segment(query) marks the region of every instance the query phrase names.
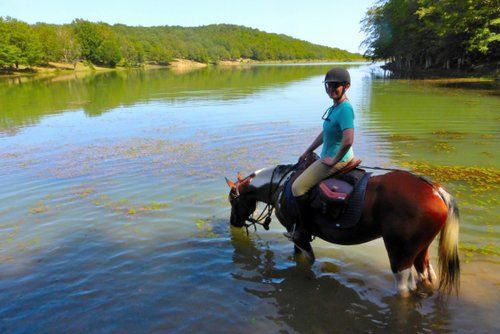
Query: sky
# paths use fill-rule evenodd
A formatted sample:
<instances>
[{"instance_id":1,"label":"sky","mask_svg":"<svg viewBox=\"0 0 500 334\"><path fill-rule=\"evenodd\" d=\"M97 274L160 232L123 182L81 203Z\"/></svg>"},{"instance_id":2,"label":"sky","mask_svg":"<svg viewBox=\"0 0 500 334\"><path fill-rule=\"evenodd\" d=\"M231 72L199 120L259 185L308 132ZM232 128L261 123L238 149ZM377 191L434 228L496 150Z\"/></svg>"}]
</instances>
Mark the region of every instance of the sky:
<instances>
[{"instance_id":1,"label":"sky","mask_svg":"<svg viewBox=\"0 0 500 334\"><path fill-rule=\"evenodd\" d=\"M0 16L9 16L30 23L42 22L59 24L69 23L76 18L106 22L110 24L119 23L135 26L175 25L186 26L197 26L218 23L225 23L241 25L269 32L284 34L314 43L343 49L353 52L364 52L360 45L365 37L361 31L360 23L369 7L373 5L376 0L309 0L254 0L250 1L228 0L132 0L86 0L82 1L60 0L0 0Z\"/></svg>"}]
</instances>

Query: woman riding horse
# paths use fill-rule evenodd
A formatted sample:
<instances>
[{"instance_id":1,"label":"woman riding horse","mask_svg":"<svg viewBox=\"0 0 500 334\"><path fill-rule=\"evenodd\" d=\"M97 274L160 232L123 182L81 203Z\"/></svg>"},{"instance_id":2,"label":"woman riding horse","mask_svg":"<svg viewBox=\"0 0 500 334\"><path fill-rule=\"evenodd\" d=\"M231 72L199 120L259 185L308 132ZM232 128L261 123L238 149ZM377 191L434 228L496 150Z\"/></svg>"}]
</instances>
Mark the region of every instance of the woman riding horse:
<instances>
[{"instance_id":1,"label":"woman riding horse","mask_svg":"<svg viewBox=\"0 0 500 334\"><path fill-rule=\"evenodd\" d=\"M286 234L307 257L314 261L314 253L310 244L310 233L307 225L314 226L314 235L328 242L345 245L361 244L382 237L389 257L390 266L395 278L398 293L407 297L416 287L412 267L416 269L418 281L427 287L433 287L437 279L430 261L429 247L436 236L440 234L438 253L440 272L440 289L449 293L454 289L458 291L460 272L460 263L458 253L459 219L458 207L454 198L441 186L425 178L406 171L394 170L382 175L371 176L368 180L360 219L354 226L347 228L339 227L322 219L318 219L319 212L310 212L307 193L313 186L341 169L353 159L352 147L354 132L352 108L345 94L350 85L349 73L345 69L333 68L325 76L325 87L328 94L334 101L334 105L325 111L323 130L300 158L302 160L323 143L322 158L311 165L297 178L292 187L293 194L300 207L300 223L296 223L281 206L282 200L289 201L286 197L282 197L285 179L293 170L293 165L282 165L261 169L244 178L238 174L236 183L225 178L230 188L229 199L231 206L230 225L237 227L249 227L245 222L258 223L268 229L273 210L281 223L290 233ZM258 202L267 203L267 215L261 216L266 219L264 223L260 223L260 218L251 218Z\"/></svg>"},{"instance_id":2,"label":"woman riding horse","mask_svg":"<svg viewBox=\"0 0 500 334\"><path fill-rule=\"evenodd\" d=\"M324 82L326 92L333 101L333 105L324 112L323 119L323 130L316 138L304 153L300 156L299 161L303 160L322 144L321 160L317 160L302 173L294 182L292 186L292 192L299 209L299 218L292 232L286 232L285 236L295 243L297 247L307 254L311 253L310 241L311 237L307 222L311 214L308 192L316 184L336 173L350 163L354 158L352 146L354 138L354 112L346 94L351 82L349 72L342 68L332 68L327 72Z\"/></svg>"}]
</instances>

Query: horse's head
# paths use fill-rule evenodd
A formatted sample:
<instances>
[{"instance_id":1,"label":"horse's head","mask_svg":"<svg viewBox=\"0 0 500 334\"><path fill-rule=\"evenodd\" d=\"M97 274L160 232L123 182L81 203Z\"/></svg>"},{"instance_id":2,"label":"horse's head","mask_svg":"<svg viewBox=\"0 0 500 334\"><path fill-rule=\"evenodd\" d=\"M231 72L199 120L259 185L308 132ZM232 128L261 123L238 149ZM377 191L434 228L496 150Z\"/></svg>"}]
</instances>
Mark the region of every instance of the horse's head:
<instances>
[{"instance_id":1,"label":"horse's head","mask_svg":"<svg viewBox=\"0 0 500 334\"><path fill-rule=\"evenodd\" d=\"M230 225L237 227L241 227L245 226L246 221L255 210L257 205L257 199L254 195L254 187L250 183L255 174L251 174L244 179L239 172L238 174L236 183L226 178L226 181L231 190L230 190L228 198L231 205Z\"/></svg>"}]
</instances>

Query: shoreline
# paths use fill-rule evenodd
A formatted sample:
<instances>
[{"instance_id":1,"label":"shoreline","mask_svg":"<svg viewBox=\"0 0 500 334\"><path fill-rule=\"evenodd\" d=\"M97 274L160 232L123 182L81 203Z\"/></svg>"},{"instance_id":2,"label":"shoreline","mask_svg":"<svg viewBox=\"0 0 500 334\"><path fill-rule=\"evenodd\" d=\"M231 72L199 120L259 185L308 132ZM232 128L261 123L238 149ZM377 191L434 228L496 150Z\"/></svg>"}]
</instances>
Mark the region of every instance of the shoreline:
<instances>
[{"instance_id":1,"label":"shoreline","mask_svg":"<svg viewBox=\"0 0 500 334\"><path fill-rule=\"evenodd\" d=\"M91 75L112 72L121 72L131 70L148 70L167 69L179 74L185 73L207 67L220 67L224 68L266 65L297 65L345 64L370 64L370 61L347 61L327 59L307 59L276 61L260 61L249 59L226 60L215 63L202 63L185 59L175 59L169 63L164 65L149 63L134 67L118 66L114 68L103 67L80 61L75 64L49 62L47 66L37 66L30 68L23 66L20 71L8 72L0 72L0 80L7 79L51 79L55 81L62 81L76 78L81 78ZM387 65L380 65L380 69L390 72L389 79L409 79L429 81L439 85L445 85L450 86L464 84L476 87L481 87L489 90L498 88L500 84L498 73L481 70L477 71L465 70L419 70L419 69L400 71L389 69Z\"/></svg>"},{"instance_id":2,"label":"shoreline","mask_svg":"<svg viewBox=\"0 0 500 334\"><path fill-rule=\"evenodd\" d=\"M45 66L35 66L30 68L25 66L21 67L18 71L8 71L0 72L0 78L32 77L36 78L82 74L85 75L99 73L140 69L144 70L165 69L170 69L176 72L181 73L210 66L231 67L237 66L295 64L345 63L363 63L368 62L362 60L356 61L352 61L325 59L303 60L304 59L279 61L260 61L249 59L229 60L225 60L214 63L202 63L186 59L175 59L167 65L153 64L146 64L139 66L132 67L118 66L114 68L98 66L80 61L75 64L58 62L50 62Z\"/></svg>"},{"instance_id":3,"label":"shoreline","mask_svg":"<svg viewBox=\"0 0 500 334\"><path fill-rule=\"evenodd\" d=\"M486 78L498 82L500 78L500 72L495 64L483 64L474 68L456 69L431 68L427 69L419 68L409 68L411 69L404 68L400 69L391 63L379 66L383 71L389 71L394 79L418 79L422 80L461 79L469 78L474 79Z\"/></svg>"}]
</instances>

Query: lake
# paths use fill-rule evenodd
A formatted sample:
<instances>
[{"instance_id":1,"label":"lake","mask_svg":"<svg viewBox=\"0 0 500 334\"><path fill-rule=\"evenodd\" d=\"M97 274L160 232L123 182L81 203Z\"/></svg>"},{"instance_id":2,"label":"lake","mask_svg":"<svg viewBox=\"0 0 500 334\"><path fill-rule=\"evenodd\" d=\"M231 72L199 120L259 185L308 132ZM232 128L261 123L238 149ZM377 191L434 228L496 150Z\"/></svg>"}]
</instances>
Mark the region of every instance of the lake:
<instances>
[{"instance_id":1,"label":"lake","mask_svg":"<svg viewBox=\"0 0 500 334\"><path fill-rule=\"evenodd\" d=\"M294 259L292 244L282 236L284 229L274 218L269 231L230 228L225 176L234 180L238 171L248 175L255 170L277 164L293 163L321 130L322 114L330 104L321 80L331 64L306 65L262 65L235 67L211 67L185 72L166 70L132 70L89 75L74 75L45 78L2 78L0 82L0 333L216 332L249 333L415 332L424 333L468 332L499 332L498 313L500 306L499 192L500 176L500 95L497 89L480 83L449 80L398 80L385 78L374 64L342 64L351 72L352 86L347 94L356 112L354 153L367 166L409 169L438 181L457 198L461 215L460 235L461 287L459 297L442 298L437 294L401 299L395 296L394 282L382 239L358 246L339 246L316 240L312 243L318 260L312 267ZM433 265L437 265L435 241L431 253Z\"/></svg>"}]
</instances>

